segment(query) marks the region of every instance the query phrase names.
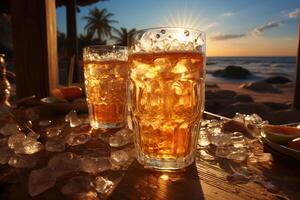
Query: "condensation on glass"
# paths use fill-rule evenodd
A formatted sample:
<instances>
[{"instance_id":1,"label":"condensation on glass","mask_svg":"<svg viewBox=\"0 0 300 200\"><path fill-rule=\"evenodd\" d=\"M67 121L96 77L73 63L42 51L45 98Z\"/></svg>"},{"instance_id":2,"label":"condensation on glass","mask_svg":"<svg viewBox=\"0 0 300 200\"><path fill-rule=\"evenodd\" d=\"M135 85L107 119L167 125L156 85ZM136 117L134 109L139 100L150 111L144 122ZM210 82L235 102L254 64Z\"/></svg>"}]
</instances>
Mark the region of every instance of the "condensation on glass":
<instances>
[{"instance_id":1,"label":"condensation on glass","mask_svg":"<svg viewBox=\"0 0 300 200\"><path fill-rule=\"evenodd\" d=\"M160 169L178 169L183 168L191 164L194 160L201 119L204 108L204 101L205 55L205 35L202 31L180 28L156 28L137 31L130 39L128 60L129 70L129 89L128 108L132 122L134 133L135 146L138 154L138 161L146 167Z\"/></svg>"},{"instance_id":2,"label":"condensation on glass","mask_svg":"<svg viewBox=\"0 0 300 200\"><path fill-rule=\"evenodd\" d=\"M127 62L127 48L119 46L100 46L92 46L84 48L83 56L84 64L84 70L85 86L91 126L95 129L102 128L116 128L126 126L126 101L127 97L126 93L127 69L128 71Z\"/></svg>"}]
</instances>

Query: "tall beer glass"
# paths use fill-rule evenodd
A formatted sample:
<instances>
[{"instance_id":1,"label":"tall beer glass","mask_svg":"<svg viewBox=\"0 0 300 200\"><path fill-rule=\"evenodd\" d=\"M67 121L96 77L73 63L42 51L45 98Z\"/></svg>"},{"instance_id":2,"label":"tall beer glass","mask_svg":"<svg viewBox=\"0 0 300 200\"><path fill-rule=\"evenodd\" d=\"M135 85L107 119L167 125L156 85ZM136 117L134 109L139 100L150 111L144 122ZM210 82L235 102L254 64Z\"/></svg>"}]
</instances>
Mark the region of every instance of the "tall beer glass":
<instances>
[{"instance_id":1,"label":"tall beer glass","mask_svg":"<svg viewBox=\"0 0 300 200\"><path fill-rule=\"evenodd\" d=\"M183 168L191 164L194 160L197 141L204 105L205 48L205 34L198 30L179 28L154 28L135 32L129 39L129 54L128 58L129 76L129 93L128 106L134 132L135 145L138 155L138 161L147 168L166 169L178 169Z\"/></svg>"}]
</instances>

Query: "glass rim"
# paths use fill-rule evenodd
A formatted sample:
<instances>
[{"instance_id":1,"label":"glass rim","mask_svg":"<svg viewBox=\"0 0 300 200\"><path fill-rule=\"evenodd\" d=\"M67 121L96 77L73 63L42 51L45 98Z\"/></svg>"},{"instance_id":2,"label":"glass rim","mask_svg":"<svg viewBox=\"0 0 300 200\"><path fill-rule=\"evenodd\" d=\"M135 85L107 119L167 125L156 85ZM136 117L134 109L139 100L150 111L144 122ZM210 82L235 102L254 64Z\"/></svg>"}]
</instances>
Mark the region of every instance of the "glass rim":
<instances>
[{"instance_id":1,"label":"glass rim","mask_svg":"<svg viewBox=\"0 0 300 200\"><path fill-rule=\"evenodd\" d=\"M91 46L87 46L82 49L85 51L89 49L93 49L106 50L127 50L128 48L127 46L115 45L89 45Z\"/></svg>"},{"instance_id":2,"label":"glass rim","mask_svg":"<svg viewBox=\"0 0 300 200\"><path fill-rule=\"evenodd\" d=\"M132 33L128 35L128 38L132 36L137 35L139 33L140 33L153 30L158 30L162 29L171 30L186 30L195 32L199 32L199 34L204 34L206 36L205 32L195 28L178 27L171 27L173 26L167 27L163 27L164 26L160 27L154 27L141 29L137 30Z\"/></svg>"}]
</instances>

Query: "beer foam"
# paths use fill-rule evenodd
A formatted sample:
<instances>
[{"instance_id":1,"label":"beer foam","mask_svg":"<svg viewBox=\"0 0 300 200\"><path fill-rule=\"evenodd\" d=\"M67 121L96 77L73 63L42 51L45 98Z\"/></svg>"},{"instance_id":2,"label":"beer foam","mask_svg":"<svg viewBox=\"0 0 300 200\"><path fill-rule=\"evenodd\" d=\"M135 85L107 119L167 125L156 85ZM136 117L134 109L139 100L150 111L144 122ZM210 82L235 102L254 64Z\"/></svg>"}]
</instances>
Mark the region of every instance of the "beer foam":
<instances>
[{"instance_id":1,"label":"beer foam","mask_svg":"<svg viewBox=\"0 0 300 200\"><path fill-rule=\"evenodd\" d=\"M205 34L201 32L193 30L170 28L165 29L151 29L137 32L135 36L135 42L131 45L130 49L130 53L144 52L146 53L153 52L176 51L188 51L205 52Z\"/></svg>"}]
</instances>

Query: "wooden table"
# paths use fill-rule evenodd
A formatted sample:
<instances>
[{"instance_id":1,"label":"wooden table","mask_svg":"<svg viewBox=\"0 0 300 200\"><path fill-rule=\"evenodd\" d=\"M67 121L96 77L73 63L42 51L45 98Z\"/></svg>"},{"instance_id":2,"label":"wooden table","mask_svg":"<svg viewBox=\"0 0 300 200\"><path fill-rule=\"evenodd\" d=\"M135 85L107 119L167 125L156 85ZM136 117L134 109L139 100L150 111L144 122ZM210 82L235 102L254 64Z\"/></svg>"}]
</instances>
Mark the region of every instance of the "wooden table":
<instances>
[{"instance_id":1,"label":"wooden table","mask_svg":"<svg viewBox=\"0 0 300 200\"><path fill-rule=\"evenodd\" d=\"M170 173L145 169L135 160L131 163L127 170L113 171L108 173L116 175L116 187L109 194L101 196L100 198L117 200L130 199L140 199L144 200L157 199L199 200L204 199L212 200L221 199L230 200L241 199L283 199L287 198L296 200L300 199L300 165L299 161L293 160L271 150L266 147L265 151L273 153L274 159L272 165L262 165L260 164L252 166L252 170L264 177L274 185L278 187L278 191L269 192L265 188L258 184L253 182L242 184L230 184L227 180L228 174L232 173L232 170L246 164L239 164L223 159L217 159L213 161L206 161L198 154L194 163L183 171ZM31 169L16 169L6 165L0 165L0 200L52 199L50 200L63 199L74 199L74 198L63 196L60 192L60 188L65 180L59 180L55 186L41 194L34 197L30 196L27 191L28 175ZM40 113L47 113L47 117L51 117L57 124L62 123L62 115L57 115L54 113L50 114L44 110ZM86 145L92 148L100 143L95 140ZM49 152L44 152L41 159L44 160L49 157ZM74 147L73 151L80 151L86 147ZM109 151L110 147L106 144L102 151ZM32 128L38 131L40 128L36 126ZM107 133L101 133L109 135L114 133L112 131ZM106 142L99 141L104 144Z\"/></svg>"}]
</instances>

